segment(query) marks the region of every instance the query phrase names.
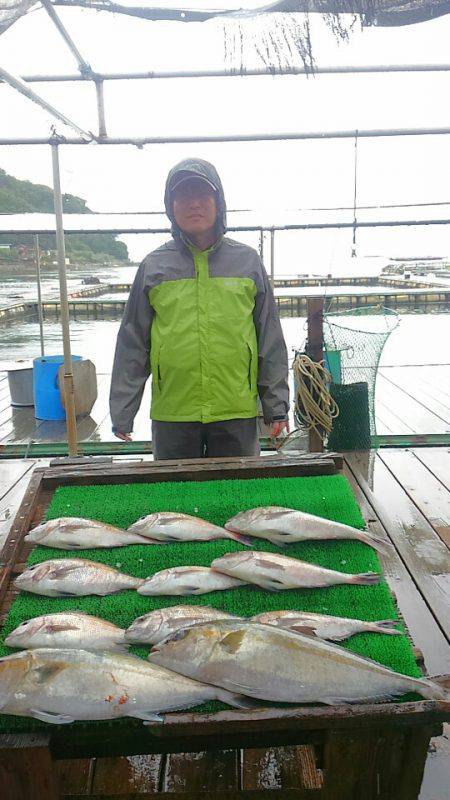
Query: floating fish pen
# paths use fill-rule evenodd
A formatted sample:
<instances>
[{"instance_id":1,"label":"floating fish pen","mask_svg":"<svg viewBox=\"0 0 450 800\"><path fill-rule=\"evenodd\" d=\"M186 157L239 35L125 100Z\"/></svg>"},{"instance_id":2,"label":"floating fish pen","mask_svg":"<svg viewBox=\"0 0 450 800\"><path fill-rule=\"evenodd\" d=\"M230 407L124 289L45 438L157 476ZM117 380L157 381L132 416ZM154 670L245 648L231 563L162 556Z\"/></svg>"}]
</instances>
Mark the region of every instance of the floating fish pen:
<instances>
[{"instance_id":1,"label":"floating fish pen","mask_svg":"<svg viewBox=\"0 0 450 800\"><path fill-rule=\"evenodd\" d=\"M364 795L390 800L416 800L420 786L430 738L441 733L443 720L450 719L449 704L408 695L394 702L343 704L333 706L264 704L255 710L231 710L215 701L196 709L165 714L163 723L144 724L136 719L52 725L25 717L0 716L0 772L4 797L55 800L66 795L57 782L87 759L97 758L100 772L108 764L111 791L100 796L117 796L112 757L154 754L155 771L164 753L184 776L184 795L166 791L168 778L155 780L154 797L208 798L213 795L197 790L206 763L210 772L208 785L219 799L222 774L229 777L241 759L241 780L231 780L223 798L267 797L257 777L266 757L274 759L275 769L288 769L293 758L303 765L302 782L296 789L270 791L270 797L347 799ZM341 472L342 457L335 454L294 457L275 456L256 459L232 459L180 462L63 465L35 471L1 554L0 602L5 635L22 621L38 614L77 608L125 627L139 614L178 603L180 598L145 596L129 591L103 597L50 598L16 592L13 582L26 566L55 557L82 557L112 565L138 577L178 564L209 565L212 559L226 552L242 550L244 546L234 541L181 542L88 551L58 551L24 542L25 534L44 519L70 515L102 520L124 528L144 514L157 510L174 510L197 515L221 525L235 512L257 505L288 505L360 528L375 514L359 494L355 500L353 488ZM402 635L357 634L343 646L411 676L421 676L421 663L390 591L383 579L375 586L338 586L271 593L250 585L190 598L189 603L210 605L243 617L280 607L371 619L395 618ZM289 544L289 555L341 571L382 571L376 552L358 541L337 541ZM269 553L279 549L268 542L256 540L255 548ZM145 658L149 650L140 647L132 652ZM13 651L2 646L2 656Z\"/></svg>"}]
</instances>

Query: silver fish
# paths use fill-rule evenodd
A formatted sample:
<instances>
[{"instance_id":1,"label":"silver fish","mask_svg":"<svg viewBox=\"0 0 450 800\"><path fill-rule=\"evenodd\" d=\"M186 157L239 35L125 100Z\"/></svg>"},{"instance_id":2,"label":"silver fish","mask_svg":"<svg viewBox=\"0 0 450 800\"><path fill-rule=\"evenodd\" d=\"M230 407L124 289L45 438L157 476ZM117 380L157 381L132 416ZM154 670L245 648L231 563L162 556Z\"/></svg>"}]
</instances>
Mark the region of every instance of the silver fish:
<instances>
[{"instance_id":1,"label":"silver fish","mask_svg":"<svg viewBox=\"0 0 450 800\"><path fill-rule=\"evenodd\" d=\"M200 622L205 622L225 618L236 619L236 616L214 608L203 606L178 605L156 610L135 619L125 633L125 642L148 644L155 644L162 640L179 629Z\"/></svg>"},{"instance_id":2,"label":"silver fish","mask_svg":"<svg viewBox=\"0 0 450 800\"><path fill-rule=\"evenodd\" d=\"M27 648L79 648L88 650L123 651L129 646L125 641L125 631L108 621L77 611L69 611L40 616L23 622L6 637L5 644L10 647Z\"/></svg>"},{"instance_id":3,"label":"silver fish","mask_svg":"<svg viewBox=\"0 0 450 800\"><path fill-rule=\"evenodd\" d=\"M205 541L221 539L231 539L247 545L250 544L250 540L238 532L232 532L197 517L177 512L157 512L143 517L129 527L128 532L163 542L178 541Z\"/></svg>"},{"instance_id":4,"label":"silver fish","mask_svg":"<svg viewBox=\"0 0 450 800\"><path fill-rule=\"evenodd\" d=\"M387 552L392 546L387 540L379 538L370 532L357 529L347 525L297 510L275 506L268 506L241 512L226 522L225 526L226 530L248 534L255 537L265 539L275 544L282 545L305 540L350 539L362 541L382 553Z\"/></svg>"},{"instance_id":5,"label":"silver fish","mask_svg":"<svg viewBox=\"0 0 450 800\"><path fill-rule=\"evenodd\" d=\"M152 544L151 540L95 520L68 517L51 520L38 526L30 531L25 537L26 541L33 542L40 545L61 549L70 550L78 548L87 549L124 546L132 544Z\"/></svg>"},{"instance_id":6,"label":"silver fish","mask_svg":"<svg viewBox=\"0 0 450 800\"><path fill-rule=\"evenodd\" d=\"M106 595L127 589L137 589L144 581L129 575L123 574L112 568L101 563L75 558L69 559L54 559L39 563L29 567L15 579L14 584L16 588L37 594L52 597L67 597L93 595Z\"/></svg>"},{"instance_id":7,"label":"silver fish","mask_svg":"<svg viewBox=\"0 0 450 800\"><path fill-rule=\"evenodd\" d=\"M245 582L205 567L191 566L181 566L160 571L150 576L138 589L138 593L146 595L183 595L202 594L219 590L223 590L245 585Z\"/></svg>"},{"instance_id":8,"label":"silver fish","mask_svg":"<svg viewBox=\"0 0 450 800\"><path fill-rule=\"evenodd\" d=\"M316 613L293 610L279 610L281 611L264 612L252 617L251 621L271 625L296 631L300 633L311 634L323 639L337 641L341 641L358 633L372 632L393 635L402 635L401 631L393 627L397 620L365 621L357 619L338 617Z\"/></svg>"},{"instance_id":9,"label":"silver fish","mask_svg":"<svg viewBox=\"0 0 450 800\"><path fill-rule=\"evenodd\" d=\"M151 721L162 721L160 713L190 707L216 698L236 707L249 707L249 701L233 693L197 682L133 656L73 649L36 649L22 652L0 659L0 713L31 717L48 723L63 724L79 720L96 720L115 719L128 716Z\"/></svg>"},{"instance_id":10,"label":"silver fish","mask_svg":"<svg viewBox=\"0 0 450 800\"><path fill-rule=\"evenodd\" d=\"M237 620L223 620L215 622L199 624L180 630L164 641L154 646L149 657L152 663L164 666L194 679L215 684L232 691L238 691L250 697L279 702L336 704L389 699L413 690L430 699L447 699L448 693L430 680L414 678L394 672L388 668L329 642L271 626Z\"/></svg>"},{"instance_id":11,"label":"silver fish","mask_svg":"<svg viewBox=\"0 0 450 800\"><path fill-rule=\"evenodd\" d=\"M380 576L375 573L349 574L323 568L319 566L293 558L273 553L253 551L242 551L227 554L214 560L211 565L213 569L269 590L276 591L284 589L324 587L342 583L347 584L354 584L371 585L379 582Z\"/></svg>"}]
</instances>

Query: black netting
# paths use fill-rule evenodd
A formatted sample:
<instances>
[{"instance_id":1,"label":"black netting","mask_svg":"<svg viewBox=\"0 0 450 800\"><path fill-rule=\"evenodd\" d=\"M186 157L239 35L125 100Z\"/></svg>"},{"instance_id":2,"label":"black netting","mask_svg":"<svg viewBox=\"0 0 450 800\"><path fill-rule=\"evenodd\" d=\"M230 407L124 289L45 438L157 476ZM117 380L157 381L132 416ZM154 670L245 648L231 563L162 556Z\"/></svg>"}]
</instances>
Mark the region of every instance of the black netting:
<instances>
[{"instance_id":1,"label":"black netting","mask_svg":"<svg viewBox=\"0 0 450 800\"><path fill-rule=\"evenodd\" d=\"M371 435L376 435L375 414L375 388L378 365L386 340L399 323L399 316L394 310L378 307L369 307L362 309L354 309L346 312L327 313L324 318L324 340L327 365L335 385L367 384L368 409ZM350 424L354 419L354 408L351 403L340 408L340 416L345 415L351 416ZM345 425L345 420L340 420Z\"/></svg>"}]
</instances>

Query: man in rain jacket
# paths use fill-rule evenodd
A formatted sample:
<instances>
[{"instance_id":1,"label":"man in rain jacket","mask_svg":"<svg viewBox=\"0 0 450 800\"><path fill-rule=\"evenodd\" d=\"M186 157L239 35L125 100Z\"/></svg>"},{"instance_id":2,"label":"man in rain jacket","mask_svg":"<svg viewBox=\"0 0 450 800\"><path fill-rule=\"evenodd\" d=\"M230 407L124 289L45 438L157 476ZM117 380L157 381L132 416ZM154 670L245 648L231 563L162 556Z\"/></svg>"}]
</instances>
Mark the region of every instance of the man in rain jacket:
<instances>
[{"instance_id":1,"label":"man in rain jacket","mask_svg":"<svg viewBox=\"0 0 450 800\"><path fill-rule=\"evenodd\" d=\"M146 380L152 373L152 394L151 409L153 450L156 459L251 455L258 454L257 403L259 394L265 422L270 425L272 437L286 428L289 404L287 352L272 291L260 258L254 249L226 237L226 205L221 181L213 165L200 159L186 159L169 171L165 193L165 208L172 225L172 239L146 257L138 269L125 310L117 340L110 395L110 407L114 433L121 440L130 441L134 418L140 405Z\"/></svg>"}]
</instances>

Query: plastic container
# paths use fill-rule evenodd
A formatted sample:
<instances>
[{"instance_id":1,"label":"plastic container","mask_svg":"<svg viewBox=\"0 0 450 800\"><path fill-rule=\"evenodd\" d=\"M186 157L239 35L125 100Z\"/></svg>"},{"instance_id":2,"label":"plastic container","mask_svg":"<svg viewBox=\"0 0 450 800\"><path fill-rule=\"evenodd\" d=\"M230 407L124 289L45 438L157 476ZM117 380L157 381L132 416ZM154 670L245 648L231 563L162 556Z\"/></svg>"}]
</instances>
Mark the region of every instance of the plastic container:
<instances>
[{"instance_id":1,"label":"plastic container","mask_svg":"<svg viewBox=\"0 0 450 800\"><path fill-rule=\"evenodd\" d=\"M46 356L33 359L34 396L35 418L43 420L66 420L65 410L62 404L61 399L58 382L58 369L64 362L64 356ZM81 356L72 356L72 361L81 360Z\"/></svg>"},{"instance_id":2,"label":"plastic container","mask_svg":"<svg viewBox=\"0 0 450 800\"><path fill-rule=\"evenodd\" d=\"M27 367L16 367L7 370L8 380L11 399L11 405L21 407L30 406L34 406L33 385L33 366Z\"/></svg>"}]
</instances>

